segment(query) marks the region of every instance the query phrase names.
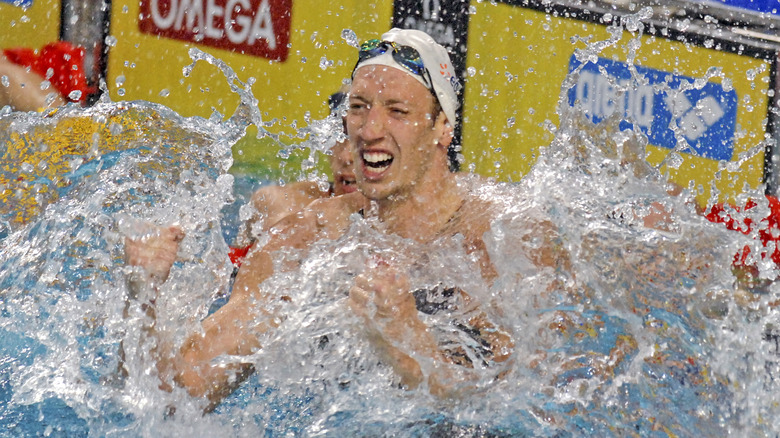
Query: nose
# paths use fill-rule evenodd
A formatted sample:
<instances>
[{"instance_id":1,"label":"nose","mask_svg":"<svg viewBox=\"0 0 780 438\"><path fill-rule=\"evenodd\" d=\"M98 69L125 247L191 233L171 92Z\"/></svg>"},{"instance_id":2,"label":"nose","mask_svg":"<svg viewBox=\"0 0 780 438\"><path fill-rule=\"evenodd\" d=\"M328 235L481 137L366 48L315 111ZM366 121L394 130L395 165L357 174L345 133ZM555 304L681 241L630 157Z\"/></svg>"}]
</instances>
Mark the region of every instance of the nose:
<instances>
[{"instance_id":1,"label":"nose","mask_svg":"<svg viewBox=\"0 0 780 438\"><path fill-rule=\"evenodd\" d=\"M375 105L368 108L364 118L359 128L358 133L361 139L369 142L383 137L385 133L385 121L381 109Z\"/></svg>"}]
</instances>

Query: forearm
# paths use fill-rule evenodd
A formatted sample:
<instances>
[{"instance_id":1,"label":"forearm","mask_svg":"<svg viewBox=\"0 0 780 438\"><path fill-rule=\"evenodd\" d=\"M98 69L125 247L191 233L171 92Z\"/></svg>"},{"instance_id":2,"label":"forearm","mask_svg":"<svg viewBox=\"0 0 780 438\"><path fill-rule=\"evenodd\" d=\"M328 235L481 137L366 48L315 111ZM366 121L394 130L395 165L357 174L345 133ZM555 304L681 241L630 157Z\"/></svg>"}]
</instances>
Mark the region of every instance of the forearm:
<instances>
[{"instance_id":1,"label":"forearm","mask_svg":"<svg viewBox=\"0 0 780 438\"><path fill-rule=\"evenodd\" d=\"M253 366L251 356L261 349L259 337L277 325L270 314L264 312L259 318L252 312L244 311L252 304L232 301L203 322L201 332L191 335L171 359L169 372L176 384L187 389L190 394L195 397L206 396L213 402L221 398L246 376Z\"/></svg>"},{"instance_id":2,"label":"forearm","mask_svg":"<svg viewBox=\"0 0 780 438\"><path fill-rule=\"evenodd\" d=\"M410 390L425 387L432 395L442 398L458 397L473 390L481 372L475 369L470 362L464 362L461 358L467 356L454 354L452 347L438 341L426 324L416 316L402 322L398 320L388 321L384 324L377 321L367 325L368 338L383 363L391 366L398 377L403 388Z\"/></svg>"},{"instance_id":3,"label":"forearm","mask_svg":"<svg viewBox=\"0 0 780 438\"><path fill-rule=\"evenodd\" d=\"M200 328L182 344L176 345L164 322L158 319L156 303L159 288L145 272L139 270L128 275L128 298L124 313L126 319L135 320L135 327L139 328L136 336L130 337L132 345L137 343L136 354L141 361L153 361L160 381L160 388L169 391L175 386L184 387L192 397L207 397L210 402L209 409L214 407L240 383L252 370L250 357L261 347L255 335L265 331L273 324L273 320L268 313L265 318L256 318L256 313L247 310L253 306L248 297L235 298L201 323Z\"/></svg>"},{"instance_id":4,"label":"forearm","mask_svg":"<svg viewBox=\"0 0 780 438\"><path fill-rule=\"evenodd\" d=\"M399 377L401 386L406 389L415 389L426 379L418 360L425 358L431 360L440 360L441 356L433 339L418 319L418 323L401 330L389 323L383 331L382 324L369 323L366 327L367 338L379 356L382 362L390 366ZM413 358L412 354L418 358Z\"/></svg>"}]
</instances>

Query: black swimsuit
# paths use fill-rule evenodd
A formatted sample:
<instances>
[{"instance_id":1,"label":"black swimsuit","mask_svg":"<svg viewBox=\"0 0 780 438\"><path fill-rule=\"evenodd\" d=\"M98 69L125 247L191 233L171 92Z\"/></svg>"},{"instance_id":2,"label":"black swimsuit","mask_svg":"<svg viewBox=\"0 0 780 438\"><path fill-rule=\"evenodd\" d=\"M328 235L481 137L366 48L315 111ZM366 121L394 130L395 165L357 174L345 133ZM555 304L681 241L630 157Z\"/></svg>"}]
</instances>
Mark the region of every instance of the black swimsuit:
<instances>
[{"instance_id":1,"label":"black swimsuit","mask_svg":"<svg viewBox=\"0 0 780 438\"><path fill-rule=\"evenodd\" d=\"M464 320L465 314L462 314L458 317L454 316L450 321L451 325L460 332L466 334L472 341L467 345L462 342L445 341L440 344L455 363L470 367L474 366L472 358L479 360L482 367L490 367L493 362L492 343L482 335L480 328L473 326L469 321ZM462 296L462 290L457 287L445 287L440 284L431 289L417 289L413 293L417 310L425 315L437 315L441 313L453 313L458 311Z\"/></svg>"},{"instance_id":2,"label":"black swimsuit","mask_svg":"<svg viewBox=\"0 0 780 438\"><path fill-rule=\"evenodd\" d=\"M473 345L466 346L471 352L470 356L466 351L462 343L448 342L442 343L442 347L450 356L454 362L466 366L473 367L472 357L480 359L482 367L488 367L492 364L493 352L491 342L483 336L480 329L471 325L468 321L460 321L454 318L450 323L474 341ZM425 315L436 315L442 312L453 312L458 310L458 303L462 290L457 287L445 287L440 284L431 289L417 289L413 293L417 310ZM365 217L365 212L362 207L358 212L361 217Z\"/></svg>"}]
</instances>

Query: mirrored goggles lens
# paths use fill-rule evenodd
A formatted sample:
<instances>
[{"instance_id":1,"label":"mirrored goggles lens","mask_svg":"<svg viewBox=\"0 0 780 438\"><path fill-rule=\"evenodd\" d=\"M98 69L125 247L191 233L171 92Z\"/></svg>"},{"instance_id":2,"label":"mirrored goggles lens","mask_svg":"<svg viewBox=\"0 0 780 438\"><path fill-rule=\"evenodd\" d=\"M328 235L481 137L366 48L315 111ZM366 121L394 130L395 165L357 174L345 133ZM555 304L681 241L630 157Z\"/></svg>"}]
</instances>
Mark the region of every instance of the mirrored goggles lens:
<instances>
[{"instance_id":1,"label":"mirrored goggles lens","mask_svg":"<svg viewBox=\"0 0 780 438\"><path fill-rule=\"evenodd\" d=\"M412 47L400 45L390 41L383 41L376 39L372 39L363 43L360 48L357 65L366 60L383 54L390 50L394 60L412 73L422 77L429 89L433 86L429 74L418 51Z\"/></svg>"}]
</instances>

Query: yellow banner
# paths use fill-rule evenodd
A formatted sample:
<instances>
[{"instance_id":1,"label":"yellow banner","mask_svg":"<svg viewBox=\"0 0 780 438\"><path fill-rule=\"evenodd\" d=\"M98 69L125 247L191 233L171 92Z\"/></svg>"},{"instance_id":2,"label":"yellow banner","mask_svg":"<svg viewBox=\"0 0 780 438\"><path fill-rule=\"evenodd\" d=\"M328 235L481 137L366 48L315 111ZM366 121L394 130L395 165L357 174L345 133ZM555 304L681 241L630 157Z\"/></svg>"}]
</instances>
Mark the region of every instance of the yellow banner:
<instances>
[{"instance_id":1,"label":"yellow banner","mask_svg":"<svg viewBox=\"0 0 780 438\"><path fill-rule=\"evenodd\" d=\"M478 173L516 182L533 166L540 148L553 140L547 123L560 124L556 111L562 87L575 51L599 41L607 41L611 36L605 26L568 18L563 18L520 7L482 2L472 2L469 33L463 136L464 156ZM770 65L768 61L718 50L682 43L657 36L641 36L634 58L636 64L646 71L671 77L704 78L713 67L722 73L708 79L714 86L735 97L731 161L753 148L760 149L766 132ZM765 157L762 150L746 160L736 172L719 171L724 161L705 156L712 151L705 150L699 154L682 153L682 163L676 168L663 168L661 172L668 172L672 180L687 188L691 180L699 202L704 205L710 196L710 183L714 181L723 201L734 198L745 186L756 187L762 182ZM599 64L607 65L607 70L624 68L636 36L624 31L620 40L597 53ZM708 117L714 118L729 111L716 108L710 113L697 113L696 102L682 102L684 114L705 127ZM648 145L648 161L657 166L670 153L671 148ZM718 143L716 149L728 146Z\"/></svg>"},{"instance_id":2,"label":"yellow banner","mask_svg":"<svg viewBox=\"0 0 780 438\"><path fill-rule=\"evenodd\" d=\"M38 49L46 44L59 39L60 25L60 0L31 0L28 4L23 3L19 6L0 0L0 48L24 47Z\"/></svg>"},{"instance_id":3,"label":"yellow banner","mask_svg":"<svg viewBox=\"0 0 780 438\"><path fill-rule=\"evenodd\" d=\"M209 117L215 110L224 115L232 115L240 101L218 69L200 61L187 77L182 70L192 63L187 51L193 46L223 61L235 71L241 81L246 82L254 78L253 92L268 130L280 136L280 142L295 144L304 140L295 137L296 128L307 126L309 118L324 118L327 114L327 97L338 89L349 76L356 60L356 49L347 42L353 32L357 42L376 37L390 27L393 2L377 0L348 0L336 2L325 2L317 0L289 0L289 42L285 61L280 61L214 47L219 44L229 44L230 35L244 44L251 35L240 32L236 26L230 33L219 25L230 8L190 15L176 8L177 2L173 0L171 10L152 9L145 25L160 35L141 31L139 1L121 0L112 4L110 51L108 66L108 84L112 100L145 100L164 104L182 115ZM274 178L281 164L277 154L280 145L269 139L257 141L252 131L234 150L236 172L262 172ZM210 27L207 33L218 35L207 45L175 38L175 31L183 38L198 22L203 26L208 20ZM278 23L253 19L248 15L234 15L245 20L246 28L258 29L259 34L271 28L278 30ZM271 9L261 9L265 1L258 6L256 17L266 13L282 15L272 7L285 1L271 2ZM151 9L164 1L148 2ZM229 1L225 4L251 4L247 2Z\"/></svg>"}]
</instances>

